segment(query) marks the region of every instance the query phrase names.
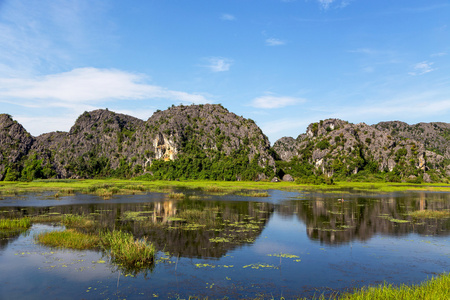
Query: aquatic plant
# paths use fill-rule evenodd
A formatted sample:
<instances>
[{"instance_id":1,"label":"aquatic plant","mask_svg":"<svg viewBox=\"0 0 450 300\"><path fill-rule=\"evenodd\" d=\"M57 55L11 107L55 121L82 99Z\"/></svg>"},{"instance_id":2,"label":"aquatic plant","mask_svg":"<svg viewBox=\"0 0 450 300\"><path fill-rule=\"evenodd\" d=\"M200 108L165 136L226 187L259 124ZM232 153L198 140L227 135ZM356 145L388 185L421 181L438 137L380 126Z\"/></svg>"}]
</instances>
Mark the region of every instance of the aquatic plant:
<instances>
[{"instance_id":1,"label":"aquatic plant","mask_svg":"<svg viewBox=\"0 0 450 300\"><path fill-rule=\"evenodd\" d=\"M80 215L76 215L69 214L62 216L61 223L67 227L72 228L70 227L83 228L87 228L92 227L96 224L93 220L88 217Z\"/></svg>"},{"instance_id":2,"label":"aquatic plant","mask_svg":"<svg viewBox=\"0 0 450 300\"><path fill-rule=\"evenodd\" d=\"M94 235L81 233L73 229L69 229L62 231L56 231L46 232L39 234L35 237L38 242L47 246L55 247L60 248L67 248L81 250L96 248L99 246L100 238Z\"/></svg>"},{"instance_id":3,"label":"aquatic plant","mask_svg":"<svg viewBox=\"0 0 450 300\"><path fill-rule=\"evenodd\" d=\"M333 298L331 299L359 300L380 299L431 299L429 300L437 299L450 299L450 274L447 273L433 278L422 283L423 284L407 286L403 284L399 286L394 286L391 284L386 283L373 287L365 287L350 294L346 294L342 296ZM322 297L321 299L330 299L328 298Z\"/></svg>"},{"instance_id":4,"label":"aquatic plant","mask_svg":"<svg viewBox=\"0 0 450 300\"><path fill-rule=\"evenodd\" d=\"M125 264L130 267L141 268L149 265L153 263L156 250L152 244L148 243L146 239L136 240L132 234L121 231L111 231L100 234L102 248L109 253L113 261L121 264Z\"/></svg>"},{"instance_id":5,"label":"aquatic plant","mask_svg":"<svg viewBox=\"0 0 450 300\"><path fill-rule=\"evenodd\" d=\"M29 218L25 217L24 218L16 219L0 219L0 229L24 229L31 227L31 221Z\"/></svg>"},{"instance_id":6,"label":"aquatic plant","mask_svg":"<svg viewBox=\"0 0 450 300\"><path fill-rule=\"evenodd\" d=\"M173 199L183 199L185 198L185 194L181 193L170 193L168 196L168 198Z\"/></svg>"}]
</instances>

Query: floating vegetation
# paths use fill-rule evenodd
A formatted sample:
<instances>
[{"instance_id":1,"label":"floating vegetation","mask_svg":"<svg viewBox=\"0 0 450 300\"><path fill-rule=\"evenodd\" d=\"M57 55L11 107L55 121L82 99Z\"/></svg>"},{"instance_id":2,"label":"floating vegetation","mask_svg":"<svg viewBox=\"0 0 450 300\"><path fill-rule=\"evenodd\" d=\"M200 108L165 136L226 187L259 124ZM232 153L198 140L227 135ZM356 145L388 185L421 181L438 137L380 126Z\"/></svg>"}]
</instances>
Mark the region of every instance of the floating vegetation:
<instances>
[{"instance_id":1,"label":"floating vegetation","mask_svg":"<svg viewBox=\"0 0 450 300\"><path fill-rule=\"evenodd\" d=\"M283 253L277 253L273 254L269 254L266 256L270 256L284 258L289 258L291 259L296 258L300 258L299 256L291 254Z\"/></svg>"},{"instance_id":2,"label":"floating vegetation","mask_svg":"<svg viewBox=\"0 0 450 300\"><path fill-rule=\"evenodd\" d=\"M198 268L232 268L235 266L233 265L216 265L204 263L205 264L199 263L198 263L194 265Z\"/></svg>"},{"instance_id":3,"label":"floating vegetation","mask_svg":"<svg viewBox=\"0 0 450 300\"><path fill-rule=\"evenodd\" d=\"M378 216L385 219L391 222L396 223L408 223L411 221L407 220L397 219L385 214L381 214L383 215Z\"/></svg>"},{"instance_id":4,"label":"floating vegetation","mask_svg":"<svg viewBox=\"0 0 450 300\"><path fill-rule=\"evenodd\" d=\"M430 219L441 219L450 218L450 211L448 210L439 211L435 210L423 210L419 211L416 211L409 213L410 216L414 218L425 219L429 218Z\"/></svg>"},{"instance_id":5,"label":"floating vegetation","mask_svg":"<svg viewBox=\"0 0 450 300\"><path fill-rule=\"evenodd\" d=\"M280 267L273 265L261 263L254 263L256 264L252 264L243 266L244 270L245 268L260 269L277 269Z\"/></svg>"},{"instance_id":6,"label":"floating vegetation","mask_svg":"<svg viewBox=\"0 0 450 300\"><path fill-rule=\"evenodd\" d=\"M145 213L149 213L149 212L138 211L126 211L122 214L122 218L123 220L140 221L144 221L148 219L148 216L144 216L143 214ZM150 212L151 213L153 213L154 212Z\"/></svg>"},{"instance_id":7,"label":"floating vegetation","mask_svg":"<svg viewBox=\"0 0 450 300\"><path fill-rule=\"evenodd\" d=\"M210 238L209 240L210 242L221 243L229 243L230 241L230 240L224 237L217 237L215 238Z\"/></svg>"}]
</instances>

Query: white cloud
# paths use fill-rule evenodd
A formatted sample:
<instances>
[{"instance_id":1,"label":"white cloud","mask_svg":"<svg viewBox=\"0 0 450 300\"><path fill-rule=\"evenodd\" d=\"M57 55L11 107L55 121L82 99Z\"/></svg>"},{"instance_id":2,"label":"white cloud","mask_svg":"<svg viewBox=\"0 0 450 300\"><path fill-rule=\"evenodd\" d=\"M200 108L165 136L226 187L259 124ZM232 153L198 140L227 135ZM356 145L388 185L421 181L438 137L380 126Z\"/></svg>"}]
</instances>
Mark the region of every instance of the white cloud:
<instances>
[{"instance_id":1,"label":"white cloud","mask_svg":"<svg viewBox=\"0 0 450 300\"><path fill-rule=\"evenodd\" d=\"M423 61L414 65L414 70L413 72L409 72L410 75L422 75L433 71L436 70L431 67L434 63L432 62Z\"/></svg>"},{"instance_id":2,"label":"white cloud","mask_svg":"<svg viewBox=\"0 0 450 300\"><path fill-rule=\"evenodd\" d=\"M210 57L212 58L207 58L207 60L209 63L206 67L210 69L213 72L221 72L228 71L230 68L233 61L230 59L219 57Z\"/></svg>"},{"instance_id":3,"label":"white cloud","mask_svg":"<svg viewBox=\"0 0 450 300\"><path fill-rule=\"evenodd\" d=\"M320 5L323 9L328 9L331 5L332 4L337 2L337 0L317 0ZM337 8L344 8L348 6L353 0L341 0L339 4L336 5Z\"/></svg>"},{"instance_id":4,"label":"white cloud","mask_svg":"<svg viewBox=\"0 0 450 300\"><path fill-rule=\"evenodd\" d=\"M266 45L271 46L279 46L287 44L285 43L286 42L275 38L269 38L265 40L266 44Z\"/></svg>"},{"instance_id":5,"label":"white cloud","mask_svg":"<svg viewBox=\"0 0 450 300\"><path fill-rule=\"evenodd\" d=\"M33 106L40 107L44 106L55 107L65 107L69 108L78 106L80 104L89 104L98 103L115 100L163 99L173 101L179 101L187 103L207 103L208 101L204 96L197 94L192 94L180 91L170 90L160 86L145 84L145 76L139 74L135 74L113 69L80 68L67 72L31 78L0 78L0 102L9 102L14 101L18 105L33 107Z\"/></svg>"},{"instance_id":6,"label":"white cloud","mask_svg":"<svg viewBox=\"0 0 450 300\"><path fill-rule=\"evenodd\" d=\"M318 0L319 4L323 7L321 8L328 9L330 5L331 4L336 0Z\"/></svg>"},{"instance_id":7,"label":"white cloud","mask_svg":"<svg viewBox=\"0 0 450 300\"><path fill-rule=\"evenodd\" d=\"M235 16L234 16L230 14L224 14L226 13L222 14L221 19L227 21L234 21L236 20Z\"/></svg>"},{"instance_id":8,"label":"white cloud","mask_svg":"<svg viewBox=\"0 0 450 300\"><path fill-rule=\"evenodd\" d=\"M306 101L305 99L293 97L279 96L266 95L261 97L256 98L252 101L250 105L257 108L269 109L287 107L285 106L290 106L298 104L303 103Z\"/></svg>"},{"instance_id":9,"label":"white cloud","mask_svg":"<svg viewBox=\"0 0 450 300\"><path fill-rule=\"evenodd\" d=\"M432 54L431 53L431 57L440 57L445 56L449 53L444 52L441 52Z\"/></svg>"}]
</instances>

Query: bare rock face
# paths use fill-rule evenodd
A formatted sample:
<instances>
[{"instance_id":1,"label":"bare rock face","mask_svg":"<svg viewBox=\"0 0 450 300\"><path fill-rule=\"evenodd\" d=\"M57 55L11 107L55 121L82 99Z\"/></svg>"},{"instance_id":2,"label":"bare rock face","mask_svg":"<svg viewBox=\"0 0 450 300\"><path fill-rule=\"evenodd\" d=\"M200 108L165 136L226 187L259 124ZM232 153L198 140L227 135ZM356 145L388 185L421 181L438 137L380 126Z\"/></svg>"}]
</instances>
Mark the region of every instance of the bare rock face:
<instances>
[{"instance_id":1,"label":"bare rock face","mask_svg":"<svg viewBox=\"0 0 450 300\"><path fill-rule=\"evenodd\" d=\"M293 182L294 180L294 179L290 174L286 174L282 177L282 181Z\"/></svg>"},{"instance_id":2,"label":"bare rock face","mask_svg":"<svg viewBox=\"0 0 450 300\"><path fill-rule=\"evenodd\" d=\"M21 162L27 154L33 143L34 139L18 122L13 120L11 116L6 114L0 114L0 181L3 180L8 170L19 172L20 168Z\"/></svg>"},{"instance_id":3,"label":"bare rock face","mask_svg":"<svg viewBox=\"0 0 450 300\"><path fill-rule=\"evenodd\" d=\"M390 121L388 122L381 122L373 126L374 127L389 134L394 137L398 137L406 139L413 139L423 144L427 150L434 152L446 158L450 158L450 124L448 123L437 122L425 123L420 123L412 125L398 121Z\"/></svg>"},{"instance_id":4,"label":"bare rock face","mask_svg":"<svg viewBox=\"0 0 450 300\"><path fill-rule=\"evenodd\" d=\"M96 169L99 173L103 169L110 168L114 169L119 166L121 160L127 160L132 154L128 151L135 138L134 136L138 127L144 123L142 120L129 116L112 112L108 110L96 110L83 113L76 121L69 132L54 132L45 134L38 136L30 152L31 155L36 154L38 158L42 158L45 162L49 162L53 166L59 178L75 178L82 177Z\"/></svg>"},{"instance_id":5,"label":"bare rock face","mask_svg":"<svg viewBox=\"0 0 450 300\"><path fill-rule=\"evenodd\" d=\"M219 105L205 104L206 105L173 106L167 110L155 112L139 129L133 146L136 152L145 155L136 159L139 164L156 159L176 159L178 154L188 152L191 147L200 147L206 155L211 155L218 151L227 155L240 149L247 151L249 160L256 158L260 166L275 166L274 158L269 154L270 144L267 138L259 127L251 120L238 116Z\"/></svg>"}]
</instances>

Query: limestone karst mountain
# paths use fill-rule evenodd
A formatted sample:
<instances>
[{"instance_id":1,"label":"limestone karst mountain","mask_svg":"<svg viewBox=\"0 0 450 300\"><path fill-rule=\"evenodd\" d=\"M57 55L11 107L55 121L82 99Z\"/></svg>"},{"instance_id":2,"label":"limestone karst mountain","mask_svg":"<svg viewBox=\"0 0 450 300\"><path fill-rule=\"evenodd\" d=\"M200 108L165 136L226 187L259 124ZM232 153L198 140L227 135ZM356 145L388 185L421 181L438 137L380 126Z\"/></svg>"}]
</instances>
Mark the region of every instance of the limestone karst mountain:
<instances>
[{"instance_id":1,"label":"limestone karst mountain","mask_svg":"<svg viewBox=\"0 0 450 300\"><path fill-rule=\"evenodd\" d=\"M57 132L47 133L34 138L19 124L7 115L1 115L0 130L2 144L0 156L1 160L0 180L4 179L8 170L15 171L8 177L18 179L27 167L30 171L27 177L35 177L80 178L86 178L98 176L132 176L141 174L147 171L158 162L160 168L165 166L159 162L178 160L183 163L187 159L202 164L196 172L208 176L209 169L213 168L214 161L222 161L229 156L243 160L241 170L253 162L259 173L245 174L237 168L233 174L228 174L227 180L266 178L266 174L272 174L275 163L270 151L270 143L259 127L253 121L231 113L220 105L207 105L173 106L164 111L158 111L146 121L107 110L97 110L83 113L68 132ZM190 170L191 175L196 173Z\"/></svg>"},{"instance_id":2,"label":"limestone karst mountain","mask_svg":"<svg viewBox=\"0 0 450 300\"><path fill-rule=\"evenodd\" d=\"M354 124L337 119L329 119L310 124L305 134L301 134L295 139L291 137L284 137L275 142L273 147L282 161L290 161L294 158L304 164L310 164L316 174L321 172L329 177L345 177L362 171L391 173L396 180L408 180L413 181L420 176L426 181L439 181L450 175L448 146L450 142L445 138L448 136L442 128L446 129L448 124L442 123L423 123L411 126L400 122L386 122L373 125L368 125L364 123ZM287 166L283 172L290 172L291 167ZM426 131L426 136L420 134ZM421 128L426 128L423 132Z\"/></svg>"}]
</instances>

